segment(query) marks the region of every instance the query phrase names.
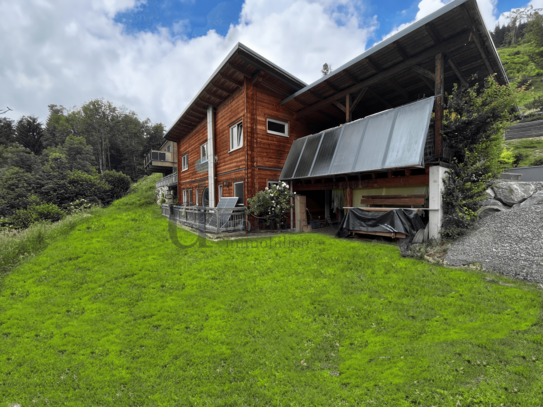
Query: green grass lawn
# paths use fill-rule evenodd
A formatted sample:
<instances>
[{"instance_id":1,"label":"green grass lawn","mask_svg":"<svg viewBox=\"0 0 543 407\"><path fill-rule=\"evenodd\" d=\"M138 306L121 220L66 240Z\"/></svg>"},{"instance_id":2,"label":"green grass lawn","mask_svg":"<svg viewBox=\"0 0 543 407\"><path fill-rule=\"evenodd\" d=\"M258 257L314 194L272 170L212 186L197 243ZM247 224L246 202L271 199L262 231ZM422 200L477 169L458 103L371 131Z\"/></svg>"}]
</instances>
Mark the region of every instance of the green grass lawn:
<instances>
[{"instance_id":1,"label":"green grass lawn","mask_svg":"<svg viewBox=\"0 0 543 407\"><path fill-rule=\"evenodd\" d=\"M442 268L411 259L403 259L395 246L335 239L313 234L279 236L271 239L214 242L181 249L170 242L167 221L152 202L152 179L136 187L136 192L82 220L72 231L56 239L42 252L2 277L0 289L0 407L18 403L24 406L348 406L536 406L543 400L543 326L541 322L542 292L535 286L477 272ZM179 228L178 237L187 244L195 237Z\"/></svg>"}]
</instances>

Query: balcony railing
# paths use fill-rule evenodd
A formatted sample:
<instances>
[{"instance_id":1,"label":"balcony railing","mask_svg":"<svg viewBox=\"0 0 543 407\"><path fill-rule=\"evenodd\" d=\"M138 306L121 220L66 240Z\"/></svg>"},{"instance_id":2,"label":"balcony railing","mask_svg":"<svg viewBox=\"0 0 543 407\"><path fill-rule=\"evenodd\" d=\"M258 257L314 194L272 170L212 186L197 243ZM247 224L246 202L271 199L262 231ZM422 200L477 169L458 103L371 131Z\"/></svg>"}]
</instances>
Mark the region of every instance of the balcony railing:
<instances>
[{"instance_id":1,"label":"balcony railing","mask_svg":"<svg viewBox=\"0 0 543 407\"><path fill-rule=\"evenodd\" d=\"M151 150L151 152L146 155L144 159L144 166L145 168L151 164L153 162L173 162L173 154L170 152L165 152L161 151Z\"/></svg>"},{"instance_id":2,"label":"balcony railing","mask_svg":"<svg viewBox=\"0 0 543 407\"><path fill-rule=\"evenodd\" d=\"M177 176L177 172L174 172L174 173L167 175L160 179L156 181L156 188L177 185L177 180L178 180Z\"/></svg>"},{"instance_id":3,"label":"balcony railing","mask_svg":"<svg viewBox=\"0 0 543 407\"><path fill-rule=\"evenodd\" d=\"M213 208L197 206L183 206L177 205L173 206L167 205L162 205L162 215L168 217L171 221L208 233L217 233L243 231L247 231L246 207L226 208Z\"/></svg>"}]
</instances>

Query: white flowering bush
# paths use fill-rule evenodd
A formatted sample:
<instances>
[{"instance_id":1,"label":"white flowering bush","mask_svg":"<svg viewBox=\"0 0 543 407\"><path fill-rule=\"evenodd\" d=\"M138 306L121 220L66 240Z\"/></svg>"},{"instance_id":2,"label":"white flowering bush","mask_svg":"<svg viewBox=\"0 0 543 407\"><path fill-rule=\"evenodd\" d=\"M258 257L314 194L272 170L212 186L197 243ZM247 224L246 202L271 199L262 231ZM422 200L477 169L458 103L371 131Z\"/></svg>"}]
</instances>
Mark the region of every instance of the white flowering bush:
<instances>
[{"instance_id":1,"label":"white flowering bush","mask_svg":"<svg viewBox=\"0 0 543 407\"><path fill-rule=\"evenodd\" d=\"M264 191L260 191L252 198L248 198L249 213L257 217L264 218L267 225L276 224L277 226L281 226L287 222L288 213L293 206L289 203L292 195L287 184L284 182L280 182L277 184L273 184L270 188L266 187Z\"/></svg>"}]
</instances>

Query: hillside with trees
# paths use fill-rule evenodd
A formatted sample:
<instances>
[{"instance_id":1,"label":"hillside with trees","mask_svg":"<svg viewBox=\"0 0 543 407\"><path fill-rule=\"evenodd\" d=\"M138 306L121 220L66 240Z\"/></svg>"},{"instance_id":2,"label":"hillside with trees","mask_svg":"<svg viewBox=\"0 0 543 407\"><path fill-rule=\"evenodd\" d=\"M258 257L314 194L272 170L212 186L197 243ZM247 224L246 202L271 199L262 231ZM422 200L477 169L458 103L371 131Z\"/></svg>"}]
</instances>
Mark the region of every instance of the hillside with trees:
<instances>
[{"instance_id":1,"label":"hillside with trees","mask_svg":"<svg viewBox=\"0 0 543 407\"><path fill-rule=\"evenodd\" d=\"M521 108L523 122L538 120L543 120L543 9L535 9L531 7L515 9L509 13L509 23L503 26L498 25L491 34L494 42L507 74L511 81L518 80L519 86L524 86L529 89L528 96ZM514 156L514 165L520 166L543 165L543 137L529 139L511 140L506 141L505 145Z\"/></svg>"},{"instance_id":2,"label":"hillside with trees","mask_svg":"<svg viewBox=\"0 0 543 407\"><path fill-rule=\"evenodd\" d=\"M114 105L101 99L95 99L71 110L54 104L49 105L49 115L45 123L33 116L23 116L16 120L0 116L0 228L24 228L37 221L45 220L56 221L75 210L93 205L107 205L127 192L131 181L135 181L145 175L143 164L144 155L150 150L159 148L163 141L164 127L161 123L154 124L148 119L140 120L135 112Z\"/></svg>"}]
</instances>

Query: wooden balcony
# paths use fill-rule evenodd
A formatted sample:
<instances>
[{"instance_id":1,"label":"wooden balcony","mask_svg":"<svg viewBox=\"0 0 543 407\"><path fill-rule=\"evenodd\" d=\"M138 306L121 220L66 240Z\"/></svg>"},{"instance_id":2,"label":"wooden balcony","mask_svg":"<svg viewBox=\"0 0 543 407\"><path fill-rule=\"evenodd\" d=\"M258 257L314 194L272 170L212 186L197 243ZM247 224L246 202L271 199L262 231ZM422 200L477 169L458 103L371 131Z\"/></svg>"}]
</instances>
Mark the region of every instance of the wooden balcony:
<instances>
[{"instance_id":1,"label":"wooden balcony","mask_svg":"<svg viewBox=\"0 0 543 407\"><path fill-rule=\"evenodd\" d=\"M163 187L177 186L178 179L177 176L177 172L174 172L174 173L167 175L164 176L156 182L156 188Z\"/></svg>"},{"instance_id":2,"label":"wooden balcony","mask_svg":"<svg viewBox=\"0 0 543 407\"><path fill-rule=\"evenodd\" d=\"M167 173L171 173L174 168L176 164L173 153L171 152L167 152L161 151L153 150L145 156L144 163L144 169L152 172Z\"/></svg>"}]
</instances>

